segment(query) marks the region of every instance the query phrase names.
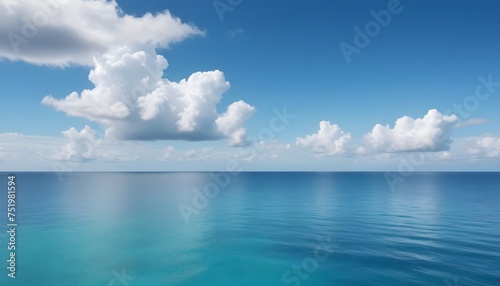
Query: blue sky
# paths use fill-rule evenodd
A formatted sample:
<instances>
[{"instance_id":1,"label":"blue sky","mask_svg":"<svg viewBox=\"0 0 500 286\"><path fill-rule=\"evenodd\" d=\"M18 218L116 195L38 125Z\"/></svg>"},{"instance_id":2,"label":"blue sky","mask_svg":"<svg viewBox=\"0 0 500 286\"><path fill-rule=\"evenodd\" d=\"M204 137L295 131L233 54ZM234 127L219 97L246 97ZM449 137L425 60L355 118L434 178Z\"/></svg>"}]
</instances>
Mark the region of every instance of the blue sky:
<instances>
[{"instance_id":1,"label":"blue sky","mask_svg":"<svg viewBox=\"0 0 500 286\"><path fill-rule=\"evenodd\" d=\"M75 18L82 21L66 22L70 12L65 0L59 0L56 12L49 19L26 44L20 44L18 53L12 53L12 44L6 36L0 43L0 95L3 103L0 108L0 168L4 170L50 170L55 163L79 170L220 170L228 160L237 159L246 170L380 170L398 168L409 153L422 154L427 160L415 170L500 170L500 48L499 1L456 1L452 2L418 1L124 1L102 3L90 9L83 4ZM85 109L87 103L63 101L71 93L95 88L88 75L97 65L91 58L137 53L143 50L151 57L162 56L169 62L162 76L172 82L178 82L197 72L222 71L223 79L214 73L206 73L199 81L220 92L213 95L200 95L205 105L181 105L176 108L188 108L192 113L182 120L186 125L172 121L167 132L157 123L143 125L118 112L111 123L102 115ZM1 17L3 34L16 33L22 36L23 16L31 19L44 8L26 1L26 6L13 7ZM375 14L391 15L384 28L380 23L365 47L355 47L356 27L365 33ZM282 131L273 133L271 138L261 136L275 115L274 109L284 109L296 116ZM175 101L168 87L157 91L159 97L150 99L148 112L165 120L176 119L172 114L162 114L166 105L161 105L157 116L153 108L158 100ZM92 92L97 101L106 96L122 97L123 88L113 89L110 95L103 91L111 87L102 85L102 90ZM66 27L70 27L74 37L82 42L82 49L65 49L70 40L64 34ZM494 85L480 89L492 94L485 99L477 99L476 88L488 79ZM358 48L348 61L340 47L342 43ZM116 74L129 83L135 68ZM239 156L244 148L257 150L255 156ZM104 31L84 26L87 21L102 25ZM166 9L181 21L170 25ZM396 119L411 117L413 121L395 126ZM230 3L239 4L222 13L213 7L229 7ZM146 107L126 105L130 114L139 109ZM459 113L457 105L469 104L469 109ZM144 14L150 12L157 21L148 22ZM145 133L154 141L135 140ZM179 93L187 98L192 92L191 87ZM134 19L125 30L124 17ZM41 102L48 94L54 100ZM120 47L130 48L125 52L117 52ZM378 123L383 128L376 132L374 128ZM221 87L226 80L231 88Z\"/></svg>"}]
</instances>

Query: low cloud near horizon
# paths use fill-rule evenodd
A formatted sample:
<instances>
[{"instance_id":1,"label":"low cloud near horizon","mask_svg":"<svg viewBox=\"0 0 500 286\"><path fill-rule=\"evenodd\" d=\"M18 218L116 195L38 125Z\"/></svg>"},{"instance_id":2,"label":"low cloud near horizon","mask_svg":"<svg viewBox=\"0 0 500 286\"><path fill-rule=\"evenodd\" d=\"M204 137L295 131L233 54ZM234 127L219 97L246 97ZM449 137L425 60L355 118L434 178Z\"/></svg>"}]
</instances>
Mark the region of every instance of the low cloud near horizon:
<instances>
[{"instance_id":1,"label":"low cloud near horizon","mask_svg":"<svg viewBox=\"0 0 500 286\"><path fill-rule=\"evenodd\" d=\"M424 152L430 152L445 151L450 149L451 137L452 132L457 124L457 116L453 114L451 115L444 115L435 109L431 109L421 118L414 119L408 116L404 116L396 120L393 128L387 125L376 124L371 131L365 134L361 143L356 143L349 132L343 131L338 125L325 121L320 121L320 128L317 133L296 139L296 145L305 149L309 149L316 154L326 156L342 155L350 153L364 154L373 153L386 153L409 152L415 151Z\"/></svg>"}]
</instances>

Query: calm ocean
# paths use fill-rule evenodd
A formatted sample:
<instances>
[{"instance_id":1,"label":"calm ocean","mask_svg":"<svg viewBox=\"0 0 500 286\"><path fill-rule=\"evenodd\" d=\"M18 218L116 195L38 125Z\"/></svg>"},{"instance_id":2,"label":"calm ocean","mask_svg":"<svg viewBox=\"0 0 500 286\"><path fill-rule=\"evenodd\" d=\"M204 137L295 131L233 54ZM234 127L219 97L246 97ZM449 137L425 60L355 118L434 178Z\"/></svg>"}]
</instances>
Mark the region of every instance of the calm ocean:
<instances>
[{"instance_id":1,"label":"calm ocean","mask_svg":"<svg viewBox=\"0 0 500 286\"><path fill-rule=\"evenodd\" d=\"M225 173L78 173L20 173L16 173L16 279L7 277L8 242L7 223L7 174L2 173L0 198L0 254L1 260L0 285L51 286L86 285L140 286L169 285L189 286L288 285L326 286L339 285L500 285L500 173L414 173L391 189L383 173L244 173L232 175Z\"/></svg>"}]
</instances>

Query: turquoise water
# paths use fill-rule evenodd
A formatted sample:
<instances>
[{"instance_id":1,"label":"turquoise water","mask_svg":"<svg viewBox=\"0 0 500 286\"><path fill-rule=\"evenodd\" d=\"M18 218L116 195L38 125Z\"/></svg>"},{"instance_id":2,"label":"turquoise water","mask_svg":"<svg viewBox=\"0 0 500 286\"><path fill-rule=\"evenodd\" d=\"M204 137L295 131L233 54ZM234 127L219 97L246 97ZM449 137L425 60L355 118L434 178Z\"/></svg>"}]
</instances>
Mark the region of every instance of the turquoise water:
<instances>
[{"instance_id":1,"label":"turquoise water","mask_svg":"<svg viewBox=\"0 0 500 286\"><path fill-rule=\"evenodd\" d=\"M200 173L66 173L59 177L51 173L20 173L16 175L17 187L17 279L8 278L6 232L7 174L3 174L4 195L0 195L0 253L4 266L0 272L0 285L113 285L117 286L162 285L310 285L500 285L500 173L415 173L391 190L383 173L242 173L237 175ZM207 196L196 195L194 189L207 190Z\"/></svg>"}]
</instances>

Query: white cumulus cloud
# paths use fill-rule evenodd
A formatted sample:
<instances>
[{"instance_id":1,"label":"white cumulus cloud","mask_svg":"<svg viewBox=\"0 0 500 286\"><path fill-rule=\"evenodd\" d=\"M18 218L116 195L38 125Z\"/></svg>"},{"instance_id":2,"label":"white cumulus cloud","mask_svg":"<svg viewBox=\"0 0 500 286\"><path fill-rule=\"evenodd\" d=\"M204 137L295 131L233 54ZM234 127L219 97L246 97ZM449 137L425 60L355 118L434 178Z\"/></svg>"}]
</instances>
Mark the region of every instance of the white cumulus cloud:
<instances>
[{"instance_id":1,"label":"white cumulus cloud","mask_svg":"<svg viewBox=\"0 0 500 286\"><path fill-rule=\"evenodd\" d=\"M351 147L351 134L344 132L337 124L332 124L328 121L321 121L319 125L320 127L319 131L311 135L307 135L302 138L298 137L296 140L296 145L300 147L312 150L315 153L328 156L339 155L347 153Z\"/></svg>"},{"instance_id":2,"label":"white cumulus cloud","mask_svg":"<svg viewBox=\"0 0 500 286\"><path fill-rule=\"evenodd\" d=\"M217 127L217 130L229 138L229 144L232 146L242 146L246 144L246 130L243 126L248 119L255 111L255 107L251 106L243 101L240 100L228 106L227 111L215 120L215 123Z\"/></svg>"},{"instance_id":3,"label":"white cumulus cloud","mask_svg":"<svg viewBox=\"0 0 500 286\"><path fill-rule=\"evenodd\" d=\"M388 125L384 126L379 124L375 125L371 132L367 133L364 137L365 149L372 150L378 152L434 151L438 151L449 150L451 141L450 136L457 123L457 115L444 115L435 109L431 109L423 118L414 119L407 116L398 119L392 129Z\"/></svg>"},{"instance_id":4,"label":"white cumulus cloud","mask_svg":"<svg viewBox=\"0 0 500 286\"><path fill-rule=\"evenodd\" d=\"M172 16L168 10L155 14L147 13L139 17L132 15L125 14L114 0L109 1L103 0L1 0L0 5L0 59L19 60L34 64L64 66L71 64L84 65L92 65L94 56L102 55L108 51L123 46L136 47L144 45L149 45L155 47L167 47L172 44L194 35L201 35L205 33L193 25L184 23L179 18Z\"/></svg>"},{"instance_id":5,"label":"white cumulus cloud","mask_svg":"<svg viewBox=\"0 0 500 286\"><path fill-rule=\"evenodd\" d=\"M57 160L74 161L79 161L84 160L93 159L95 148L100 145L101 141L97 138L96 131L89 127L90 126L86 126L80 131L76 130L74 127L62 132L64 136L68 141L65 145L60 148L60 150L52 157Z\"/></svg>"},{"instance_id":6,"label":"white cumulus cloud","mask_svg":"<svg viewBox=\"0 0 500 286\"><path fill-rule=\"evenodd\" d=\"M492 135L485 135L469 139L467 153L480 157L493 158L500 158L500 137L496 137Z\"/></svg>"},{"instance_id":7,"label":"white cumulus cloud","mask_svg":"<svg viewBox=\"0 0 500 286\"><path fill-rule=\"evenodd\" d=\"M241 100L231 104L225 113L219 115L216 108L224 93L230 86L221 71L197 72L178 82L172 82L163 77L163 71L169 64L162 55L157 55L153 48L135 51L128 47L122 47L95 58L94 68L90 71L89 80L96 86L92 89L85 89L79 95L76 91L61 100L49 95L42 99L42 103L73 116L83 117L107 126L106 137L128 140L213 140L228 137L230 145L241 145L245 143L246 132L243 125L256 109Z\"/></svg>"},{"instance_id":8,"label":"white cumulus cloud","mask_svg":"<svg viewBox=\"0 0 500 286\"><path fill-rule=\"evenodd\" d=\"M246 131L243 125L253 112L255 108L242 101L230 104L226 112L222 106L220 116L217 110L223 94L230 86L221 71L217 70L194 73L179 82L173 82L163 77L163 72L168 66L167 60L156 52L156 48L164 48L191 36L204 35L203 31L192 24L186 24L166 10L155 14L147 13L141 16L126 14L114 0L2 0L0 4L0 33L5 36L0 38L0 58L15 61L24 61L32 64L57 66L80 65L92 67L88 78L94 84L94 88L63 95L48 95L43 98L42 103L70 116L82 117L100 124L106 128L106 137L127 140L213 140L228 138L230 146L244 145L246 141Z\"/></svg>"}]
</instances>

